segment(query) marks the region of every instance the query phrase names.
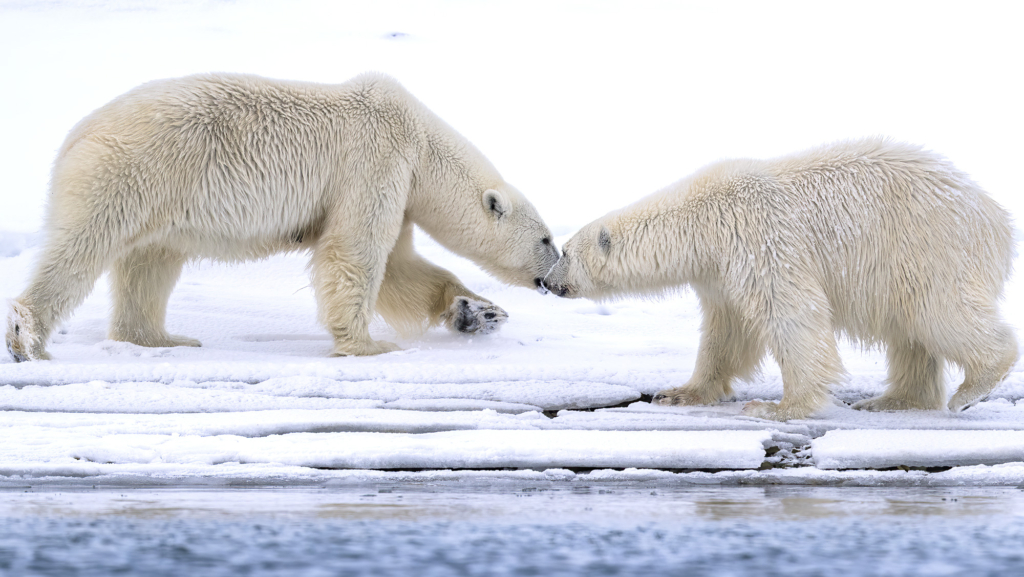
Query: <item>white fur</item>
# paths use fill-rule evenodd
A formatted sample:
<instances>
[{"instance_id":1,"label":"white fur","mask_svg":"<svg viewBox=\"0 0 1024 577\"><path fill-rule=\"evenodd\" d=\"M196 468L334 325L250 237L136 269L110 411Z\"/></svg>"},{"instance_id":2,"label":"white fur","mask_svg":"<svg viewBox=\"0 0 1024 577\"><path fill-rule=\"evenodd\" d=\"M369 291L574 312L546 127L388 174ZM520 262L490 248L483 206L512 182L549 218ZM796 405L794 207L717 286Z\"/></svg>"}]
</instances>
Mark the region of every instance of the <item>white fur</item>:
<instances>
[{"instance_id":1,"label":"white fur","mask_svg":"<svg viewBox=\"0 0 1024 577\"><path fill-rule=\"evenodd\" d=\"M114 302L109 336L146 346L200 345L196 340L167 334L163 327L167 301L184 263L191 259L249 260L288 250L309 250L320 319L335 338L334 355L367 355L395 350L395 344L372 341L367 329L375 310L400 329L410 329L443 322L458 325L445 314L459 296L502 310L466 288L454 275L425 261L413 251L412 234L415 223L449 249L470 259L506 283L533 287L558 259L548 230L526 198L504 180L479 151L387 76L366 74L338 86L278 81L243 75L212 74L146 83L87 116L72 130L58 154L52 176L45 246L29 286L13 305L8 322L7 347L16 360L48 358L44 346L54 326L79 306L102 271L110 269Z\"/></svg>"},{"instance_id":2,"label":"white fur","mask_svg":"<svg viewBox=\"0 0 1024 577\"><path fill-rule=\"evenodd\" d=\"M655 400L662 404L712 404L730 395L732 379L752 376L767 349L782 370L784 393L781 403L750 403L746 414L782 420L805 417L825 403L829 387L844 373L835 341L838 332L869 346L882 345L888 350L888 390L880 397L859 403L857 409L940 409L946 396L942 375L946 360L964 368L966 378L947 406L960 411L992 391L1018 359L1014 331L999 316L997 304L1015 256L1009 214L944 158L916 147L879 138L838 143L772 161L734 160L717 163L640 201L589 224L565 244L563 257L544 281L550 290L562 296L600 299L629 294L653 294L689 284L699 297L704 317L696 365L691 380L682 387L661 392Z\"/></svg>"}]
</instances>

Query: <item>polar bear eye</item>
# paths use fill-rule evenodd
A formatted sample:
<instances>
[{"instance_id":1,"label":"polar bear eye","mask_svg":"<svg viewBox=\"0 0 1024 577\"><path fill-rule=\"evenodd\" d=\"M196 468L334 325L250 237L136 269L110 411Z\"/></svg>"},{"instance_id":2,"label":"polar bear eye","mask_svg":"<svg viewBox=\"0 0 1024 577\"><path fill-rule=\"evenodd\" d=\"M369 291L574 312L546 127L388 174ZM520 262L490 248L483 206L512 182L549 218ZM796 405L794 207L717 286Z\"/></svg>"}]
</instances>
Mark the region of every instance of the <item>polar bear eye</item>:
<instances>
[{"instance_id":1,"label":"polar bear eye","mask_svg":"<svg viewBox=\"0 0 1024 577\"><path fill-rule=\"evenodd\" d=\"M552 240L548 237L544 237L541 242L545 245L550 245L551 241Z\"/></svg>"}]
</instances>

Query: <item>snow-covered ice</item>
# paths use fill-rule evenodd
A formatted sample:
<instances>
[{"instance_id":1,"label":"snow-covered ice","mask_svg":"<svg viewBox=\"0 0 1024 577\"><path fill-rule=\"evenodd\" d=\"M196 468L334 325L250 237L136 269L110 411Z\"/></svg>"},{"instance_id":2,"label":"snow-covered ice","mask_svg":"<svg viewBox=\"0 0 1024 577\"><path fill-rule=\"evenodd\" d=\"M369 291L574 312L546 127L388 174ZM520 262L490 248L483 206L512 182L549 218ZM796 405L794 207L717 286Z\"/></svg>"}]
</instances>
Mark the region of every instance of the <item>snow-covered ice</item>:
<instances>
[{"instance_id":1,"label":"snow-covered ice","mask_svg":"<svg viewBox=\"0 0 1024 577\"><path fill-rule=\"evenodd\" d=\"M153 382L120 382L92 381L85 383L19 386L15 383L0 389L0 407L6 410L114 412L203 412L244 411L262 408L359 408L380 407L427 410L457 410L490 409L506 412L553 410L610 406L637 399L641 395L635 390L627 387L586 382L535 381L443 384L415 382L341 382L326 378L280 377L257 383L214 381L196 383L191 381Z\"/></svg>"},{"instance_id":2,"label":"snow-covered ice","mask_svg":"<svg viewBox=\"0 0 1024 577\"><path fill-rule=\"evenodd\" d=\"M69 455L74 459L98 463L197 463L214 465L221 463L270 463L305 467L343 469L385 469L594 468L617 467L702 469L706 468L751 469L759 467L764 459L764 446L772 437L765 431L637 431L625 432L567 431L478 430L415 434L355 433L298 433L252 438L229 435L207 436L155 435L110 435L89 440L73 434L70 439L26 439L40 455L47 455L47 446L58 445L53 455Z\"/></svg>"},{"instance_id":3,"label":"snow-covered ice","mask_svg":"<svg viewBox=\"0 0 1024 577\"><path fill-rule=\"evenodd\" d=\"M1019 363L987 400L966 411L863 413L847 405L884 391L885 354L842 345L848 379L833 388L839 402L804 420L778 424L740 416L744 401L781 398L780 371L769 359L754 381L736 385L736 400L711 407L652 407L642 397L687 382L694 363L701 317L693 293L601 303L565 300L504 286L417 231L417 250L510 312L510 320L497 334L468 339L436 328L421 335L400 335L378 321L373 336L398 343L405 350L371 358L326 358L332 341L318 324L303 253L241 264L193 263L186 268L168 306L168 330L202 340L203 348L147 348L105 340L109 303L105 278L49 344L54 361L17 364L0 354L0 486L25 482L329 484L466 480L523 482L708 484L1017 485L1024 482L1024 460L1017 437L1024 428L1024 364ZM946 155L1022 221L1024 198L1017 194L1024 122L1013 70L1024 68L1024 39L1016 30L1020 9L1007 3L964 7L951 3L878 4L853 11L840 5L728 2L704 6L674 3L417 2L254 1L227 3L182 0L152 5L127 0L107 3L0 3L0 65L8 90L0 92L0 163L6 182L0 193L0 298L13 298L23 289L39 246L49 167L64 136L81 116L146 80L214 70L250 72L272 77L337 82L371 68L390 73L474 143L529 197L563 243L579 226L720 158L777 156L836 139L881 134L920 144ZM1008 285L1003 310L1024 343L1024 294L1020 273ZM336 467L374 467L423 471L371 471ZM946 380L955 386L963 374L950 368ZM867 470L902 466L950 470Z\"/></svg>"},{"instance_id":4,"label":"snow-covered ice","mask_svg":"<svg viewBox=\"0 0 1024 577\"><path fill-rule=\"evenodd\" d=\"M836 430L814 440L812 444L813 459L817 467L827 469L882 468L898 466L937 467L971 465L989 465L1024 461L1024 431L932 430Z\"/></svg>"}]
</instances>

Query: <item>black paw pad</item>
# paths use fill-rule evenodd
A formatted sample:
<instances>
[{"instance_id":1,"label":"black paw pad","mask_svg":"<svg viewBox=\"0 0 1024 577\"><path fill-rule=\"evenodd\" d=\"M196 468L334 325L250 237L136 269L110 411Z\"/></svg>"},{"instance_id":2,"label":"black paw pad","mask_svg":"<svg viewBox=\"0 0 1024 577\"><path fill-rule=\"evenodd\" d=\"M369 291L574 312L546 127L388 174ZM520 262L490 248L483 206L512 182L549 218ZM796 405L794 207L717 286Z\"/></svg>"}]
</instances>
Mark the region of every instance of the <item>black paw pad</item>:
<instances>
[{"instance_id":1,"label":"black paw pad","mask_svg":"<svg viewBox=\"0 0 1024 577\"><path fill-rule=\"evenodd\" d=\"M455 328L460 332L467 333L474 332L479 329L478 320L471 309L468 301L464 299L459 302L459 309L455 321Z\"/></svg>"}]
</instances>

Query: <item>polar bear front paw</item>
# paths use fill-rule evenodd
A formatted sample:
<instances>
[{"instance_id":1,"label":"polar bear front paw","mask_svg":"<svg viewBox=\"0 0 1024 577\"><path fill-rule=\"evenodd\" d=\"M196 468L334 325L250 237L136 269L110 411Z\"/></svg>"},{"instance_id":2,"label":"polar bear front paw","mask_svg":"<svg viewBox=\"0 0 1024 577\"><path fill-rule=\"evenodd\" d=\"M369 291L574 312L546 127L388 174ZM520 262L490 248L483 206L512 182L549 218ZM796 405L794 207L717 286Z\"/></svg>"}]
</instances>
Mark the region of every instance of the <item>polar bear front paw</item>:
<instances>
[{"instance_id":1,"label":"polar bear front paw","mask_svg":"<svg viewBox=\"0 0 1024 577\"><path fill-rule=\"evenodd\" d=\"M463 296L457 296L446 312L442 314L441 318L444 324L451 330L468 334L487 334L497 331L508 318L507 312L492 303L473 299Z\"/></svg>"}]
</instances>

